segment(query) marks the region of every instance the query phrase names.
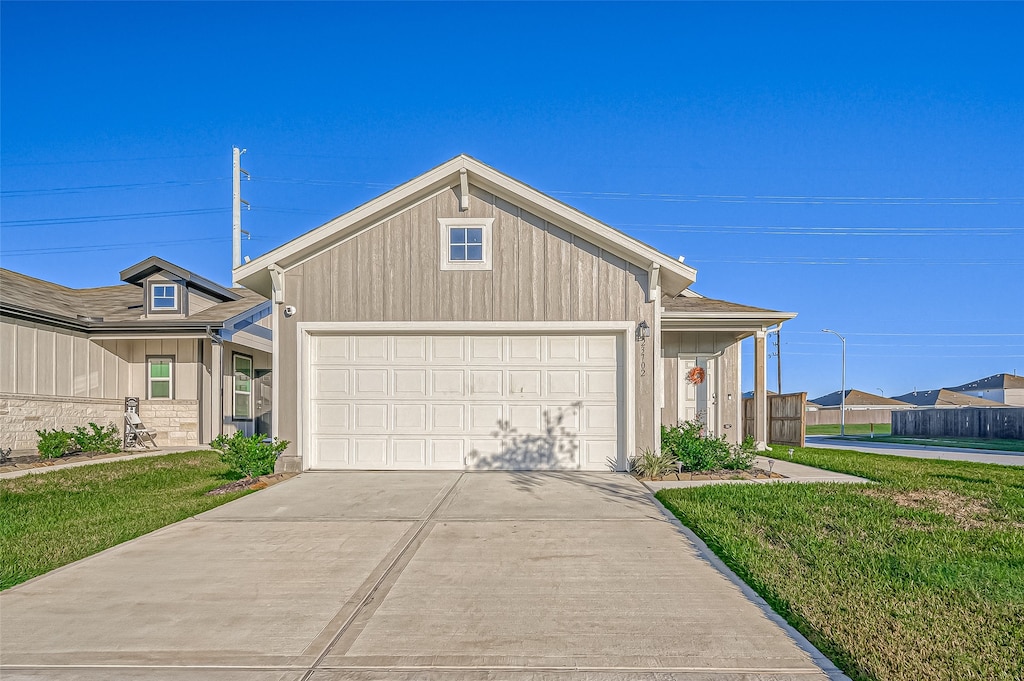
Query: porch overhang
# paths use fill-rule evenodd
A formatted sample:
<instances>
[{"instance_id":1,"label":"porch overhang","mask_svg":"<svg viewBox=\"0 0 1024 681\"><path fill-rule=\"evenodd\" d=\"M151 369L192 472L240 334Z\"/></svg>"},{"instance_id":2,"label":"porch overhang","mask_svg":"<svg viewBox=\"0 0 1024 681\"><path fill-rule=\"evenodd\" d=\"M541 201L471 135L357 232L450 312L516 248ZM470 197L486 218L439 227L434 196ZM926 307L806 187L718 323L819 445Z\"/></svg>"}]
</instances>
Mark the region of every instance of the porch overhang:
<instances>
[{"instance_id":1,"label":"porch overhang","mask_svg":"<svg viewBox=\"0 0 1024 681\"><path fill-rule=\"evenodd\" d=\"M760 331L766 331L772 327L794 318L798 314L787 312L774 312L770 315L741 312L728 313L694 312L663 312L661 316L661 328L662 332L677 331L706 331L723 332L735 334L738 340L749 337Z\"/></svg>"}]
</instances>

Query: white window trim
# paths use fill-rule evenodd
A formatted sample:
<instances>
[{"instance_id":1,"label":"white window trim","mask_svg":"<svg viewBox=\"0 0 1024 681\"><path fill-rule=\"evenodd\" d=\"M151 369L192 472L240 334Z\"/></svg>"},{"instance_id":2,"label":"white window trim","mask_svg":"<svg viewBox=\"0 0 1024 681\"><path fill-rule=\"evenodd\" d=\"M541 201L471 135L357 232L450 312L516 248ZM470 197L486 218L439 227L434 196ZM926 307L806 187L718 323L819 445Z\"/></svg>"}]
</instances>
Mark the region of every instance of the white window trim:
<instances>
[{"instance_id":1,"label":"white window trim","mask_svg":"<svg viewBox=\"0 0 1024 681\"><path fill-rule=\"evenodd\" d=\"M148 356L146 359L146 367L147 375L146 380L147 400L174 400L174 378L175 356ZM169 375L167 379L156 379L161 382L166 381L168 384L168 397L153 397L152 392L153 377L152 376L152 362L155 360L167 360L169 367Z\"/></svg>"},{"instance_id":2,"label":"white window trim","mask_svg":"<svg viewBox=\"0 0 1024 681\"><path fill-rule=\"evenodd\" d=\"M177 312L180 308L180 297L179 286L172 282L152 282L150 286L150 310L153 312ZM172 287L174 304L172 307L157 307L155 303L156 299L156 286L165 287Z\"/></svg>"},{"instance_id":3,"label":"white window trim","mask_svg":"<svg viewBox=\"0 0 1024 681\"><path fill-rule=\"evenodd\" d=\"M232 419L236 421L250 421L254 420L253 388L254 373L255 373L253 356L237 352L232 354L232 415ZM249 389L248 393L237 390L235 383L236 365L236 360L240 357L249 360ZM247 394L249 398L249 417L238 417L236 408L237 402L237 396L240 394Z\"/></svg>"},{"instance_id":4,"label":"white window trim","mask_svg":"<svg viewBox=\"0 0 1024 681\"><path fill-rule=\"evenodd\" d=\"M492 234L494 218L438 218L440 229L440 270L466 270L487 271L492 270ZM469 227L482 228L483 261L451 261L450 256L450 230L454 227L465 228Z\"/></svg>"}]
</instances>

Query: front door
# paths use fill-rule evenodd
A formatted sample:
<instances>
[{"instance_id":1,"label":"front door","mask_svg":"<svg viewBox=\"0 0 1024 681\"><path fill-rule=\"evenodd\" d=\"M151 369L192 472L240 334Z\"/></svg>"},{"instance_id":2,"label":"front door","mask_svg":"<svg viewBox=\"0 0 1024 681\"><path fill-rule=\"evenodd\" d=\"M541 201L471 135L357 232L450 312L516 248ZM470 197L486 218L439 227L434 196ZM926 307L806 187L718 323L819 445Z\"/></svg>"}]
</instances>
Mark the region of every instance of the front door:
<instances>
[{"instance_id":1,"label":"front door","mask_svg":"<svg viewBox=\"0 0 1024 681\"><path fill-rule=\"evenodd\" d=\"M272 372L268 370L256 370L256 375L254 379L255 419L255 425L256 433L272 436Z\"/></svg>"},{"instance_id":2,"label":"front door","mask_svg":"<svg viewBox=\"0 0 1024 681\"><path fill-rule=\"evenodd\" d=\"M707 435L718 436L717 375L717 357L696 355L680 355L678 362L678 418L679 422L698 420L705 424Z\"/></svg>"}]
</instances>

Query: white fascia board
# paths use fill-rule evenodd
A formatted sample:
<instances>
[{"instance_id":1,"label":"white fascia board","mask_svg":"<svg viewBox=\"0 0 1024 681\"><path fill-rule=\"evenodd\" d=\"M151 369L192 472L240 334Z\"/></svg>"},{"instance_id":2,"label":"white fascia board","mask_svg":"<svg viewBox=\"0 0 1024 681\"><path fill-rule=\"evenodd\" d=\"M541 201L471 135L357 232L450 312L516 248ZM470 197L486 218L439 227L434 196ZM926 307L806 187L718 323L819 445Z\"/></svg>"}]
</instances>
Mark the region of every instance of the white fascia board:
<instances>
[{"instance_id":1,"label":"white fascia board","mask_svg":"<svg viewBox=\"0 0 1024 681\"><path fill-rule=\"evenodd\" d=\"M225 320L222 324L225 329L237 330L248 326L263 318L270 316L272 309L272 303L268 300L253 306L252 308ZM270 331L270 329L265 330Z\"/></svg>"},{"instance_id":2,"label":"white fascia board","mask_svg":"<svg viewBox=\"0 0 1024 681\"><path fill-rule=\"evenodd\" d=\"M321 226L233 270L234 281L268 297L273 295L268 267L276 263L285 270L341 238L380 221L383 216L398 212L426 196L446 188L460 185L462 169L470 173L470 182L532 212L564 229L596 243L600 247L646 270L655 263L661 268L661 288L672 296L680 292L696 281L696 270L589 216L467 156L461 155Z\"/></svg>"},{"instance_id":3,"label":"white fascia board","mask_svg":"<svg viewBox=\"0 0 1024 681\"><path fill-rule=\"evenodd\" d=\"M244 330L222 331L220 335L225 342L230 342L244 347L269 353L273 353L273 343L271 338L251 333L255 329L261 329L264 327L250 326Z\"/></svg>"},{"instance_id":4,"label":"white fascia board","mask_svg":"<svg viewBox=\"0 0 1024 681\"><path fill-rule=\"evenodd\" d=\"M797 313L781 313L768 317L751 313L711 314L713 313L694 314L685 316L675 315L665 312L662 316L662 331L736 331L749 332L762 331L795 317Z\"/></svg>"}]
</instances>

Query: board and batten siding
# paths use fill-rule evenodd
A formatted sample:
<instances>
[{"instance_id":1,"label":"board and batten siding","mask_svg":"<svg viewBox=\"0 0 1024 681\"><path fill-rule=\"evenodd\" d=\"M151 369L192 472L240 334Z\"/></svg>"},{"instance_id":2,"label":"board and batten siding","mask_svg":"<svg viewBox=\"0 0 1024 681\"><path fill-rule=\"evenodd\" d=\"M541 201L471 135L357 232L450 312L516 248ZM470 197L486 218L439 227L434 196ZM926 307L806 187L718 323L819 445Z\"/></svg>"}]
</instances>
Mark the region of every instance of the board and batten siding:
<instances>
[{"instance_id":1,"label":"board and batten siding","mask_svg":"<svg viewBox=\"0 0 1024 681\"><path fill-rule=\"evenodd\" d=\"M730 442L738 442L742 437L742 394L740 388L740 343L732 333L716 332L683 331L679 332L663 332L662 337L662 355L664 379L664 401L661 413L661 424L674 426L678 421L678 380L679 354L711 356L719 355L718 370L718 385L720 392L718 400L719 432L724 433Z\"/></svg>"},{"instance_id":2,"label":"board and batten siding","mask_svg":"<svg viewBox=\"0 0 1024 681\"><path fill-rule=\"evenodd\" d=\"M645 321L654 328L654 305L647 302L648 273L580 237L471 184L469 209L460 211L457 187L447 188L356 235L328 247L285 272L285 304L296 307L296 314L286 319L282 305L275 305L274 319L280 362L276 377L279 405L298 404L298 322L345 322L470 321L477 322L606 321ZM439 217L493 218L491 271L444 270L440 269ZM627 444L626 456L656 445L653 356L647 355L645 373L641 377L641 345L634 342L636 355L635 414L636 442ZM295 443L298 426L297 411L283 408L276 411L276 435ZM651 353L654 343L647 342L645 352ZM300 456L293 447L285 456Z\"/></svg>"}]
</instances>

